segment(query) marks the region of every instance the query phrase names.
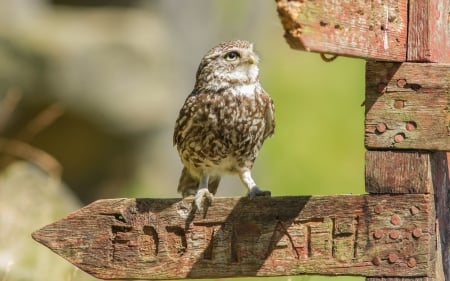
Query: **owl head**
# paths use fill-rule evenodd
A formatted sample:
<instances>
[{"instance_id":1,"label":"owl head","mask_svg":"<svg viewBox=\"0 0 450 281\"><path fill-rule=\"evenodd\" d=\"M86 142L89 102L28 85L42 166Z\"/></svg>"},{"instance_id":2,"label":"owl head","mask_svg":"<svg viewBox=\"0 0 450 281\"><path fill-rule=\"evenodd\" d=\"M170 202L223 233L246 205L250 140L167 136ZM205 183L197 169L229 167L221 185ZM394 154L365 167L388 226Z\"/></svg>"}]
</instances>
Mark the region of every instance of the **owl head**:
<instances>
[{"instance_id":1,"label":"owl head","mask_svg":"<svg viewBox=\"0 0 450 281\"><path fill-rule=\"evenodd\" d=\"M258 68L259 58L253 49L253 44L247 41L241 40L234 40L221 43L207 52L201 61L196 74L196 88L203 88L217 90L223 88L231 87L235 85L240 85L254 83L258 81L259 70Z\"/></svg>"}]
</instances>

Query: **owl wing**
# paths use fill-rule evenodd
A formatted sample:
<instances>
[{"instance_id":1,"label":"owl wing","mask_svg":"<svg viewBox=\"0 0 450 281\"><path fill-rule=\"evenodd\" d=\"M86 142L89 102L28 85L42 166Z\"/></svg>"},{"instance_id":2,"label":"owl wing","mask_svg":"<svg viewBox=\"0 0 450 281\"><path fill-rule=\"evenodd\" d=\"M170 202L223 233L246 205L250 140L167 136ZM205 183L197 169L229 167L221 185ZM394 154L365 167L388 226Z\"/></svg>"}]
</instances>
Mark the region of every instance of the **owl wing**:
<instances>
[{"instance_id":1,"label":"owl wing","mask_svg":"<svg viewBox=\"0 0 450 281\"><path fill-rule=\"evenodd\" d=\"M180 110L179 115L176 121L175 126L173 138L173 145L179 145L182 141L184 137L186 131L188 131L190 126L191 126L192 120L192 114L193 110L191 110L191 108L195 102L193 99L195 99L195 95L191 94L187 98L184 104Z\"/></svg>"},{"instance_id":2,"label":"owl wing","mask_svg":"<svg viewBox=\"0 0 450 281\"><path fill-rule=\"evenodd\" d=\"M265 124L264 139L273 135L274 134L275 126L275 116L274 114L275 110L273 101L269 95L265 92L264 91L265 109Z\"/></svg>"}]
</instances>

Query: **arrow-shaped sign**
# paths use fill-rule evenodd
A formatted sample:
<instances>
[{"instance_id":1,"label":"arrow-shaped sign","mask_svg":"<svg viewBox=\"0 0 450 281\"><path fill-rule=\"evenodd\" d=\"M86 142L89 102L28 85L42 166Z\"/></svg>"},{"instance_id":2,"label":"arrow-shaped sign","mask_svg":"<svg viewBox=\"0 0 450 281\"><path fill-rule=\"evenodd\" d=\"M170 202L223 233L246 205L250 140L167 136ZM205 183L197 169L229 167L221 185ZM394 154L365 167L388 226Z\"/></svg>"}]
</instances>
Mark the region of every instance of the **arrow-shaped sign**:
<instances>
[{"instance_id":1,"label":"arrow-shaped sign","mask_svg":"<svg viewBox=\"0 0 450 281\"><path fill-rule=\"evenodd\" d=\"M271 276L312 274L382 276L426 276L432 259L430 252L436 240L431 195L340 195L334 196L289 197L259 198L252 200L245 198L216 198L205 214L196 212L190 199L114 199L97 201L33 233L33 238L88 273L103 279L153 279L214 278L244 276Z\"/></svg>"}]
</instances>

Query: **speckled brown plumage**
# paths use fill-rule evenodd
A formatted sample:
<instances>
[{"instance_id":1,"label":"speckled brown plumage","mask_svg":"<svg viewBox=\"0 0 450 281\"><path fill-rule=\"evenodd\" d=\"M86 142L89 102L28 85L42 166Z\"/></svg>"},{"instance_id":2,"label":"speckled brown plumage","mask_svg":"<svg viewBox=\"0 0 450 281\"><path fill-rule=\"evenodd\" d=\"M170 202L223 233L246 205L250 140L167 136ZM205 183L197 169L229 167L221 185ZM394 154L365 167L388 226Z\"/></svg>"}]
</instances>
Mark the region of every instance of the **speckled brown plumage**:
<instances>
[{"instance_id":1,"label":"speckled brown plumage","mask_svg":"<svg viewBox=\"0 0 450 281\"><path fill-rule=\"evenodd\" d=\"M238 174L244 184L248 188L250 197L271 195L268 191L260 190L253 181L250 171L261 147L265 139L273 134L275 125L274 116L274 106L271 98L262 88L258 79L259 71L257 65L259 59L253 50L253 45L247 41L237 40L222 43L210 50L203 58L198 68L194 90L187 98L179 113L175 128L173 141L177 148L184 167L179 183L178 190L183 196L196 195L196 204L199 209L205 196L212 201L212 194L216 193L221 174Z\"/></svg>"}]
</instances>

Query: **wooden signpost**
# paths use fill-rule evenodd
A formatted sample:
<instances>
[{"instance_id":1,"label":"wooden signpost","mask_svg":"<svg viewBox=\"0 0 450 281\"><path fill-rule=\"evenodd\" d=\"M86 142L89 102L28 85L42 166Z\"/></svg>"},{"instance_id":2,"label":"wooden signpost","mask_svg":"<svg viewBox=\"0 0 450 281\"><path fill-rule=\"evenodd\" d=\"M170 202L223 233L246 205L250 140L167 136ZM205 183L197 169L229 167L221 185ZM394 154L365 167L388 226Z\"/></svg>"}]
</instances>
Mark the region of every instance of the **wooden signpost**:
<instances>
[{"instance_id":1,"label":"wooden signpost","mask_svg":"<svg viewBox=\"0 0 450 281\"><path fill-rule=\"evenodd\" d=\"M335 1L277 0L278 10L288 43L294 48L303 50L364 58L368 60L366 68L366 97L365 140L366 148L366 195L311 196L262 198L217 198L205 214L196 212L190 199L119 199L99 200L33 233L33 238L85 271L101 279L155 279L214 278L248 276L274 276L308 274L367 276L367 281L450 281L450 180L446 153L450 148L450 0L413 0Z\"/></svg>"}]
</instances>

